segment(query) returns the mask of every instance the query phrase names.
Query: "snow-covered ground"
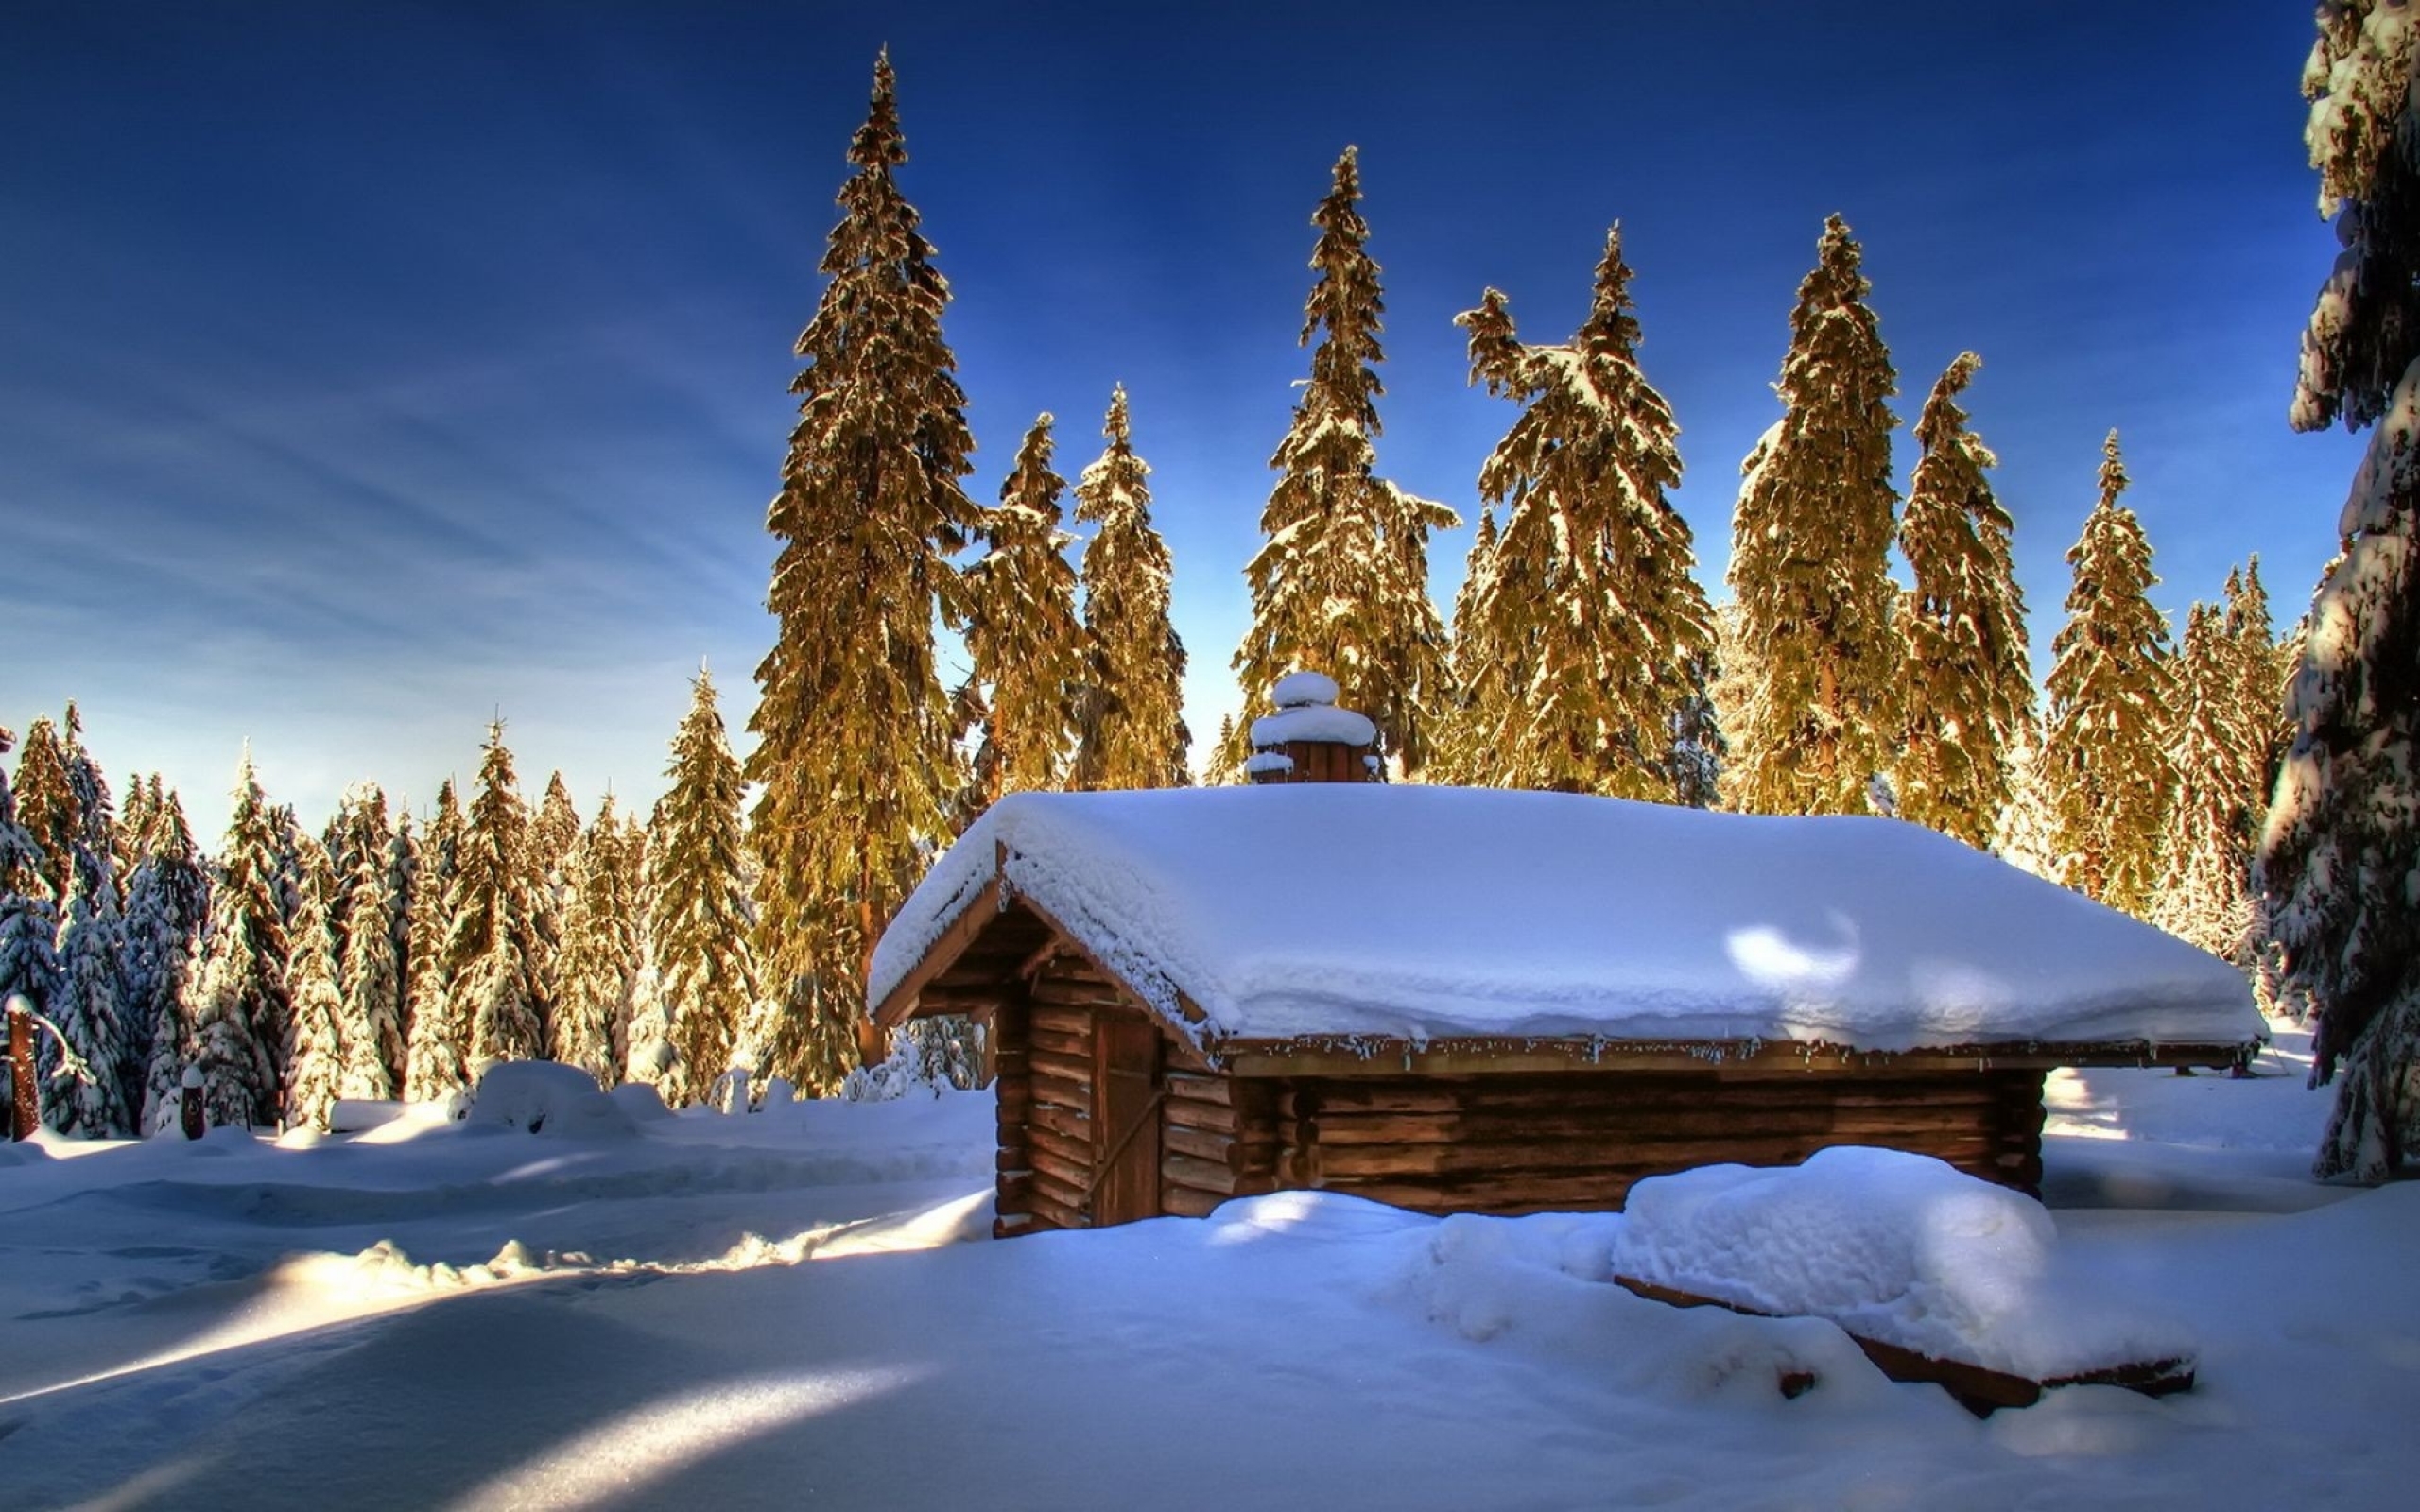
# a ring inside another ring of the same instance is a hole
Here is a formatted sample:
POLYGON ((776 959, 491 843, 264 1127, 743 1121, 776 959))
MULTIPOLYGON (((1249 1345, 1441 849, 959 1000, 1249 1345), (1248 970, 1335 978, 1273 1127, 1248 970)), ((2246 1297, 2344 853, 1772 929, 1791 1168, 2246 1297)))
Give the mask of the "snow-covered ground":
POLYGON ((2048 1165, 2061 1252, 2112 1306, 2138 1297, 2199 1337, 2201 1385, 2157 1402, 2111 1388, 2072 1388, 1979 1423, 1933 1388, 1888 1383, 1829 1322, 1668 1310, 1608 1283, 1619 1216, 1431 1220, 1345 1198, 1288 1194, 1113 1231, 988 1241, 992 1110, 988 1095, 599 1124, 569 1136, 406 1120, 349 1138, 0 1147, 0 1507, 499 1507, 810 1504, 873 1507, 2402 1506, 2420 1476, 2410 1406, 2420 1400, 2420 1183, 2369 1192, 2314 1185, 2303 1174, 2326 1102, 2303 1089, 2302 1038, 2284 1033, 2254 1080, 2104 1070, 2056 1078, 2048 1165), (1820 1384, 1791 1400, 1774 1388, 1781 1372, 1812 1371, 1820 1384))

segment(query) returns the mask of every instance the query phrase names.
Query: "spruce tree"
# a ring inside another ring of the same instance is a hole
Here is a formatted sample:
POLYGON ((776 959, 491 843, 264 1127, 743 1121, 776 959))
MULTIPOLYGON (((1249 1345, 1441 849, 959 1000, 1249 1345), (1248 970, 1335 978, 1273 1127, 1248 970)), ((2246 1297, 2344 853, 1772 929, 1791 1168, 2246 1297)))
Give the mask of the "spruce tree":
POLYGON ((72 851, 81 829, 66 748, 48 715, 37 715, 28 728, 15 778, 19 822, 41 852, 33 867, 45 898, 63 906, 73 887, 72 851))
POLYGON ((634 832, 623 824, 608 793, 596 818, 575 847, 567 870, 573 885, 565 906, 563 945, 558 959, 559 993, 551 1024, 550 1057, 587 1070, 609 1090, 621 1080, 640 957, 639 900, 631 888, 631 871, 623 849, 638 844, 634 832))
POLYGON ((324 847, 305 839, 301 849, 302 882, 301 899, 289 930, 285 973, 291 1006, 294 1047, 287 1070, 285 1108, 288 1126, 327 1130, 335 1100, 340 1094, 348 1053, 340 1022, 345 1006, 337 984, 337 943, 332 926, 330 902, 337 891, 337 881, 324 847))
POLYGON ((2217 607, 2193 604, 2174 667, 2171 719, 2163 743, 2171 763, 2172 780, 2159 842, 2158 878, 2148 915, 2151 922, 2226 960, 2243 962, 2252 918, 2242 819, 2256 761, 2238 721, 2240 679, 2235 644, 2217 607))
POLYGON ((2128 481, 2115 430, 2105 441, 2100 497, 2067 559, 2075 573, 2066 606, 2069 619, 2053 643, 2056 661, 2045 682, 2049 705, 2038 763, 2053 815, 2064 884, 2113 907, 2142 916, 2149 906, 2157 877, 2159 837, 2167 786, 2167 758, 2162 745, 2169 721, 2166 621, 2150 601, 2152 550, 2133 511, 2118 505, 2128 481))
POLYGON ((1887 572, 1895 502, 1889 449, 1895 375, 1870 308, 1859 247, 1837 215, 1820 238, 1818 265, 1803 283, 1791 319, 1791 342, 1775 388, 1786 413, 1744 463, 1728 578, 1740 610, 1739 638, 1754 674, 1753 682, 1731 679, 1737 703, 1723 708, 1721 725, 1731 747, 1723 782, 1731 808, 1771 814, 1865 813, 1872 778, 1888 767, 1896 727, 1893 684, 1902 662, 1892 616, 1896 595, 1887 572))
POLYGON ((449 908, 451 919, 443 953, 451 1022, 468 1028, 467 1065, 474 1074, 488 1063, 538 1057, 544 1049, 545 1009, 535 962, 540 950, 533 883, 528 865, 530 817, 520 798, 511 760, 499 721, 491 724, 475 795, 458 843, 449 908))
POLYGON ((1069 538, 1060 529, 1064 480, 1052 471, 1052 417, 1045 412, 1027 434, 995 509, 986 512, 979 529, 990 549, 967 573, 968 620, 965 636, 977 683, 989 689, 982 723, 983 803, 993 802, 1007 792, 1050 789, 1061 782, 1073 740, 1076 696, 1085 672, 1085 637, 1075 609, 1076 573, 1063 553, 1069 538))
POLYGON ((138 1132, 148 1134, 175 1122, 179 1112, 182 1072, 194 1058, 194 1011, 201 934, 210 911, 211 886, 177 794, 162 794, 156 778, 147 793, 147 850, 131 876, 125 919, 127 951, 136 989, 126 999, 130 1021, 147 1023, 146 1053, 139 1082, 129 1087, 129 1108, 138 1116, 138 1132))
POLYGON ((2338 1098, 2314 1167, 2319 1175, 2394 1176, 2420 1152, 2420 904, 2411 880, 2420 874, 2420 221, 2411 209, 2420 202, 2420 17, 2410 5, 2342 0, 2320 8, 2318 38, 2302 80, 2312 106, 2306 140, 2321 177, 2321 213, 2336 216, 2343 252, 2319 296, 2307 335, 2292 423, 2315 431, 2341 416, 2349 427, 2376 426, 2337 525, 2343 551, 2315 599, 2288 709, 2295 728, 2263 833, 2261 867, 2291 989, 2308 993, 2318 1016, 2313 1081, 2339 1080, 2338 1098))
POLYGON ((1312 348, 1310 374, 1270 466, 1281 473, 1261 516, 1265 543, 1247 567, 1253 620, 1233 663, 1244 687, 1247 715, 1267 710, 1269 692, 1280 677, 1298 669, 1321 670, 1338 680, 1340 705, 1363 712, 1378 726, 1382 747, 1412 773, 1430 757, 1435 713, 1449 694, 1445 633, 1427 591, 1426 544, 1430 531, 1460 524, 1453 512, 1374 475, 1382 301, 1378 266, 1367 251, 1369 229, 1361 214, 1357 149, 1348 146, 1335 164, 1330 191, 1311 218, 1320 232, 1309 262, 1316 274, 1299 341, 1312 348))
POLYGON ((112 889, 105 884, 106 863, 94 861, 79 839, 71 854, 71 892, 60 947, 60 989, 46 1012, 83 1066, 78 1074, 61 1074, 60 1045, 44 1037, 40 1057, 42 1121, 58 1132, 90 1138, 118 1138, 133 1133, 133 1119, 125 1099, 122 1067, 127 1057, 125 1016, 119 990, 123 937, 112 889))
POLYGON ((717 1077, 732 1068, 735 1043, 757 990, 742 833, 743 785, 740 767, 730 752, 710 677, 702 670, 693 681, 693 704, 672 741, 668 789, 654 814, 647 902, 652 986, 663 1006, 676 1060, 672 1075, 657 1087, 668 1105, 678 1107, 701 1098, 717 1077))
POLYGON ((119 809, 112 841, 115 874, 130 889, 134 871, 153 850, 160 790, 158 773, 150 774, 147 788, 145 777, 138 773, 130 782, 125 802, 119 809))
POLYGON ((339 1036, 344 1054, 338 1096, 367 1100, 391 1100, 400 1095, 406 1064, 403 985, 397 952, 397 922, 391 875, 397 835, 388 822, 385 795, 373 784, 364 783, 347 793, 340 815, 347 868, 334 875, 333 905, 340 902, 342 927, 337 934, 340 1001, 339 1036))
MULTIPOLYGON (((5 763, 0 763, 0 999, 22 993, 40 1011, 46 1011, 62 992, 57 955, 58 915, 43 873, 47 857, 37 837, 18 820, 20 813, 5 763)), ((0 727, 0 757, 14 746, 14 732, 0 727)))
POLYGON ((2285 645, 2274 634, 2269 599, 2259 575, 2259 558, 2255 553, 2240 571, 2231 570, 2226 583, 2222 624, 2238 665, 2238 681, 2233 696, 2234 717, 2245 747, 2256 754, 2256 762, 2249 810, 2242 819, 2248 842, 2256 844, 2256 833, 2293 730, 2285 713, 2285 703, 2299 655, 2299 640, 2285 645))
POLYGON ((1899 529, 1898 541, 1910 565, 1914 586, 1898 604, 1906 713, 1893 784, 1900 816, 1985 848, 2010 795, 2009 750, 2031 717, 2032 692, 2023 597, 2014 576, 2011 517, 1995 497, 1987 473, 1997 458, 1969 429, 1958 401, 1981 361, 1965 352, 1945 371, 1924 406, 1914 433, 1923 448, 1899 529))
POLYGON ((219 853, 194 1010, 194 1058, 203 1077, 205 1113, 213 1125, 274 1127, 279 1120, 288 1003, 285 964, 288 954, 285 915, 279 893, 280 836, 247 747, 241 761, 228 833, 219 853))
POLYGON ((74 799, 75 827, 70 852, 90 873, 86 884, 94 889, 96 901, 106 892, 110 908, 114 911, 122 901, 116 860, 117 835, 112 797, 97 762, 81 743, 82 724, 77 705, 71 699, 64 712, 62 747, 69 784, 74 799))
POLYGON ((540 999, 551 1003, 556 997, 556 959, 563 931, 562 912, 570 885, 564 868, 581 833, 580 820, 561 771, 553 771, 530 824, 527 858, 528 885, 538 942, 535 969, 540 999))
POLYGON ((1082 472, 1076 489, 1078 519, 1098 526, 1082 554, 1083 613, 1090 663, 1080 702, 1079 745, 1069 785, 1085 791, 1181 786, 1189 781, 1185 756, 1191 738, 1181 714, 1186 653, 1169 616, 1172 561, 1150 517, 1149 466, 1132 449, 1127 395, 1121 384, 1114 388, 1103 429, 1107 444, 1101 455, 1082 472))
POLYGON ((415 1101, 441 1099, 469 1085, 469 1024, 455 1014, 446 960, 446 944, 451 934, 452 898, 464 823, 451 778, 441 783, 414 877, 408 919, 406 963, 406 1064, 405 1098, 415 1101))
POLYGON ((1505 705, 1506 679, 1487 674, 1499 660, 1479 612, 1480 604, 1491 601, 1499 537, 1493 507, 1484 507, 1466 558, 1464 577, 1455 595, 1449 626, 1451 688, 1442 716, 1428 780, 1458 785, 1485 784, 1495 765, 1495 752, 1486 743, 1510 716, 1505 705))
POLYGON ((1719 652, 1710 646, 1685 659, 1683 669, 1687 688, 1682 702, 1671 717, 1664 765, 1674 803, 1707 810, 1720 802, 1720 782, 1729 745, 1721 732, 1714 688, 1720 678, 1719 652))
POLYGON ((1500 536, 1483 548, 1489 558, 1457 610, 1457 627, 1474 650, 1461 670, 1479 682, 1465 707, 1481 724, 1464 747, 1478 764, 1465 779, 1486 785, 1546 789, 1668 801, 1678 797, 1669 764, 1675 730, 1694 694, 1690 663, 1713 649, 1712 610, 1695 578, 1692 533, 1666 496, 1681 478, 1676 421, 1635 360, 1639 334, 1616 226, 1597 266, 1590 315, 1566 345, 1539 347, 1519 342, 1505 295, 1489 288, 1479 307, 1456 318, 1469 332, 1470 378, 1524 407, 1478 473, 1480 496, 1506 508, 1500 536))
POLYGON ((775 645, 756 670, 761 697, 748 728, 758 736, 746 775, 762 787, 752 820, 762 862, 757 954, 777 1005, 766 1070, 801 1085, 835 1087, 850 1065, 879 1049, 865 1019, 863 974, 879 932, 921 870, 925 849, 947 834, 946 803, 957 782, 947 697, 936 673, 934 619, 962 616, 964 589, 946 559, 962 547, 979 514, 961 488, 973 444, 941 318, 950 294, 893 173, 907 157, 896 111, 894 78, 887 55, 877 61, 870 112, 847 154, 852 166, 821 269, 830 281, 795 350, 807 364, 793 385, 801 411, 767 527, 781 542, 767 603, 779 623, 775 645))
POLYGON ((1238 743, 1233 714, 1222 714, 1219 730, 1210 748, 1202 780, 1204 786, 1233 786, 1244 784, 1245 775, 1235 754, 1238 743))
POLYGON ((2047 772, 2040 760, 2041 735, 2039 721, 2029 718, 2020 730, 2008 754, 2010 795, 1996 820, 1991 848, 1994 854, 2020 869, 2055 884, 2066 885, 2066 858, 2059 848, 2056 802, 2047 772))

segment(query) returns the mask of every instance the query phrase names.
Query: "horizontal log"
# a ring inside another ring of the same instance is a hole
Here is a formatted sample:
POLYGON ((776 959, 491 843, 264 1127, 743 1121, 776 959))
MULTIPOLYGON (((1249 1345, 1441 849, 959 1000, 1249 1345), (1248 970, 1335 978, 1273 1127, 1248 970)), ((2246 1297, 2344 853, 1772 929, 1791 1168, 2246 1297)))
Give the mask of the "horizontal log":
MULTIPOLYGON (((1832 1135, 1735 1139, 1637 1140, 1598 1144, 1577 1142, 1340 1145, 1322 1143, 1314 1148, 1317 1171, 1327 1182, 1357 1176, 1465 1176, 1477 1178, 1529 1173, 1585 1173, 1617 1167, 1649 1168, 1668 1171, 1720 1163, 1782 1165, 1798 1163, 1816 1151, 1852 1142, 1832 1135)), ((1986 1140, 1936 1138, 1904 1147, 1946 1160, 1991 1159, 1997 1153, 1986 1140)))
POLYGON ((1066 1230, 1086 1229, 1092 1226, 1082 1216, 1079 1208, 1037 1191, 1031 1198, 1030 1213, 1037 1225, 1066 1230))
POLYGON ((1029 1032, 1029 1043, 1032 1051, 1089 1062, 1092 1057, 1093 1041, 1090 1032, 1071 1033, 1046 1027, 1037 1023, 1029 1032))
POLYGON ((1091 1097, 1091 1077, 1072 1074, 1057 1065, 1037 1068, 1024 1079, 1037 1101, 1053 1101, 1064 1106, 1087 1106, 1091 1097))
MULTIPOLYGON (((1244 1123, 1236 1109, 1214 1104, 1187 1102, 1169 1097, 1162 1103, 1164 1123, 1172 1127, 1183 1127, 1233 1136, 1243 1133, 1244 1123)), ((1264 1137, 1274 1138, 1274 1125, 1264 1125, 1264 1137)))
POLYGON ((1088 1199, 1089 1181, 1080 1174, 1072 1179, 1062 1171, 1038 1163, 1032 1174, 1035 1211, 1041 1211, 1039 1204, 1046 1200, 1062 1206, 1072 1211, 1080 1211, 1088 1199))
POLYGON ((1088 1086, 1093 1074, 1092 1061, 1089 1054, 1080 1056, 1059 1053, 1037 1047, 1029 1053, 1031 1070, 1037 1081, 1046 1076, 1055 1076, 1088 1086))
POLYGON ((1171 1125, 1163 1128, 1161 1134, 1164 1149, 1208 1160, 1237 1172, 1246 1169, 1256 1153, 1265 1164, 1274 1158, 1277 1149, 1272 1140, 1258 1142, 1258 1147, 1231 1136, 1202 1131, 1171 1125))
POLYGON ((1237 1173, 1224 1165, 1176 1153, 1167 1153, 1162 1156, 1161 1172, 1166 1181, 1214 1193, 1232 1194, 1237 1185, 1237 1173))
POLYGON ((1029 1170, 1011 1173, 1002 1173, 995 1183, 994 1211, 1022 1211, 1033 1187, 1033 1179, 1029 1170))
POLYGON ((1030 1080, 1024 1076, 1011 1081, 994 1081, 996 1118, 1005 1124, 1020 1119, 1032 1103, 1030 1080))
POLYGON ((1786 1108, 1938 1106, 1980 1107, 2000 1105, 2005 1099, 1978 1081, 1922 1080, 1896 1087, 1809 1077, 1759 1083, 1723 1083, 1711 1076, 1608 1075, 1597 1078, 1505 1078, 1501 1085, 1478 1077, 1433 1084, 1404 1080, 1362 1083, 1319 1080, 1299 1083, 1291 1090, 1294 1110, 1321 1116, 1347 1113, 1546 1112, 1562 1113, 1748 1107, 1786 1108))
POLYGON ((1069 1190, 1080 1196, 1091 1185, 1092 1168, 1089 1160, 1071 1160, 1060 1152, 1036 1148, 1028 1152, 1028 1170, 1069 1190))
POLYGON ((1020 1211, 996 1215, 991 1231, 994 1240, 1012 1238, 1035 1231, 1041 1227, 1030 1213, 1020 1211))
POLYGON ((1031 1112, 1028 1127, 1046 1130, 1089 1148, 1093 1141, 1093 1128, 1091 1119, 1081 1113, 1046 1102, 1036 1104, 1031 1112))
POLYGON ((1223 1107, 1235 1107, 1235 1083, 1225 1076, 1171 1071, 1165 1076, 1166 1089, 1170 1099, 1211 1104, 1223 1107))
POLYGON ((1093 1148, 1090 1137, 1075 1138, 1037 1125, 1027 1129, 1027 1146, 1031 1149, 1048 1150, 1062 1160, 1088 1167, 1093 1157, 1093 1148))
POLYGON ((1000 1079, 1020 1078, 1028 1074, 1030 1068, 1028 1051, 1018 1042, 1003 1042, 995 1043, 994 1053, 994 1075, 1000 1079))
POLYGON ((1085 1008, 1128 1006, 1128 1001, 1119 989, 1108 983, 1065 977, 1045 976, 1036 982, 1031 990, 1031 1000, 1037 1007, 1045 1005, 1085 1008))
POLYGON ((1036 1004, 1029 1010, 1029 1027, 1032 1032, 1047 1032, 1089 1038, 1093 1022, 1092 1014, 1087 1010, 1053 1005, 1036 1004))
POLYGON ((1161 1204, 1163 1212, 1169 1215, 1198 1218, 1206 1216, 1218 1207, 1232 1198, 1221 1194, 1180 1185, 1163 1183, 1161 1204))
POLYGON ((995 1150, 995 1171, 1003 1173, 1026 1170, 1029 1165, 1029 1147, 1023 1143, 1013 1145, 1002 1145, 995 1150))

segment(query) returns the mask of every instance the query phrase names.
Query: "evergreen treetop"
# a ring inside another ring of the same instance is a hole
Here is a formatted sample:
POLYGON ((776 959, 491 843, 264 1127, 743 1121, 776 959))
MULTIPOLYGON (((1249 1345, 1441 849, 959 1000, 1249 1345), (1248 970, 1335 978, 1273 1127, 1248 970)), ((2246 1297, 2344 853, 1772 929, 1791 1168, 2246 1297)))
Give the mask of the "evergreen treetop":
POLYGON ((1458 652, 1458 672, 1485 685, 1465 698, 1478 727, 1459 745, 1474 766, 1465 781, 1670 801, 1676 795, 1668 761, 1674 725, 1693 693, 1689 663, 1713 648, 1712 611, 1695 579, 1692 533, 1666 497, 1682 476, 1674 417, 1635 361, 1638 333, 1617 227, 1609 232, 1596 274, 1589 316, 1567 344, 1531 347, 1519 341, 1505 296, 1494 289, 1456 321, 1469 331, 1470 377, 1524 407, 1479 472, 1480 496, 1506 508, 1500 536, 1484 527, 1464 593, 1457 599, 1457 626, 1473 643, 1458 652))
POLYGON ((836 1083, 849 1062, 873 1047, 863 1028, 862 972, 876 937, 920 868, 923 849, 945 837, 956 770, 947 696, 937 677, 934 619, 961 620, 964 588, 946 559, 962 547, 979 514, 961 488, 973 444, 941 318, 950 294, 893 173, 907 159, 896 109, 894 77, 886 54, 877 61, 870 111, 848 153, 853 171, 838 195, 842 213, 821 266, 829 282, 795 349, 806 365, 791 387, 801 409, 767 527, 780 542, 767 604, 780 623, 774 646, 756 670, 761 697, 748 728, 758 736, 746 774, 763 786, 752 817, 762 861, 759 957, 783 1005, 769 1070, 803 1084, 836 1083))
POLYGON ((1997 459, 1970 429, 1959 400, 1981 362, 1967 352, 1954 360, 1928 396, 1914 431, 1923 450, 1897 535, 1915 584, 1899 603, 1907 716, 1893 782, 1901 816, 1984 848, 2011 794, 2009 754, 2031 718, 2033 695, 2022 593, 2015 580, 2011 541, 2014 522, 1995 495, 1987 474, 1997 459))
POLYGON ((1180 786, 1187 782, 1186 751, 1191 739, 1182 714, 1182 684, 1187 656, 1169 616, 1173 563, 1150 517, 1149 466, 1132 449, 1127 394, 1120 384, 1114 390, 1102 431, 1108 444, 1099 457, 1083 471, 1077 486, 1078 518, 1098 526, 1083 551, 1081 566, 1089 667, 1080 706, 1080 737, 1069 786, 1090 790, 1180 786))
POLYGON ((1337 679, 1340 703, 1365 713, 1378 725, 1382 746, 1413 771, 1429 757, 1431 711, 1448 692, 1444 631, 1426 585, 1428 532, 1460 524, 1453 511, 1374 475, 1382 303, 1378 265, 1369 256, 1356 147, 1347 147, 1335 165, 1330 191, 1311 218, 1320 231, 1310 264, 1318 275, 1306 301, 1301 343, 1312 347, 1310 375, 1270 464, 1281 474, 1261 515, 1265 544, 1247 567, 1254 618, 1233 662, 1244 686, 1249 716, 1279 678, 1295 669, 1321 670, 1337 679))
POLYGON ((2065 605, 2070 618, 2052 643, 2056 660, 2045 684, 2048 704, 2041 760, 2051 793, 2066 884, 2109 905, 2139 915, 2147 910, 2155 883, 2158 840, 2167 787, 2167 760, 2162 742, 2169 724, 2167 622, 2150 601, 2152 549, 2134 512, 2118 503, 2128 483, 2115 430, 2104 443, 2098 501, 2068 558, 2074 579, 2065 605))
POLYGON ((1791 342, 1775 387, 1786 413, 1743 464, 1728 579, 1740 609, 1739 640, 1757 671, 1754 686, 1731 680, 1742 700, 1721 719, 1732 750, 1723 780, 1731 806, 1758 814, 1865 812, 1872 777, 1888 767, 1896 732, 1894 687, 1901 661, 1893 622, 1896 593, 1887 573, 1895 505, 1889 449, 1895 375, 1870 308, 1860 249, 1841 217, 1833 215, 1820 239, 1818 264, 1802 284, 1791 319, 1791 342))
POLYGON ((1065 480, 1052 471, 1052 417, 1045 412, 1028 432, 995 508, 986 513, 981 528, 990 550, 967 571, 967 647, 974 663, 974 680, 991 689, 982 714, 984 752, 977 762, 985 776, 983 801, 988 804, 1008 792, 1054 788, 1061 779, 1074 737, 1076 696, 1085 670, 1085 640, 1075 608, 1076 572, 1063 553, 1069 538, 1060 529, 1065 480))

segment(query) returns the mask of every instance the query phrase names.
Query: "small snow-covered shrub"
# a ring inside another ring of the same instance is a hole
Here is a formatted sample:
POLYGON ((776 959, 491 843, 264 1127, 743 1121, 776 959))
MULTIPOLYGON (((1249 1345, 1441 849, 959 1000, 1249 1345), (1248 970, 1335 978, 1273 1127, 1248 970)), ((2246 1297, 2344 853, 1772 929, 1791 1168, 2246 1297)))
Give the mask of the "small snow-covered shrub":
POLYGON ((472 1126, 572 1138, 627 1137, 635 1133, 637 1127, 619 1103, 600 1090, 593 1075, 577 1067, 547 1061, 512 1061, 493 1065, 480 1077, 467 1119, 472 1126))

